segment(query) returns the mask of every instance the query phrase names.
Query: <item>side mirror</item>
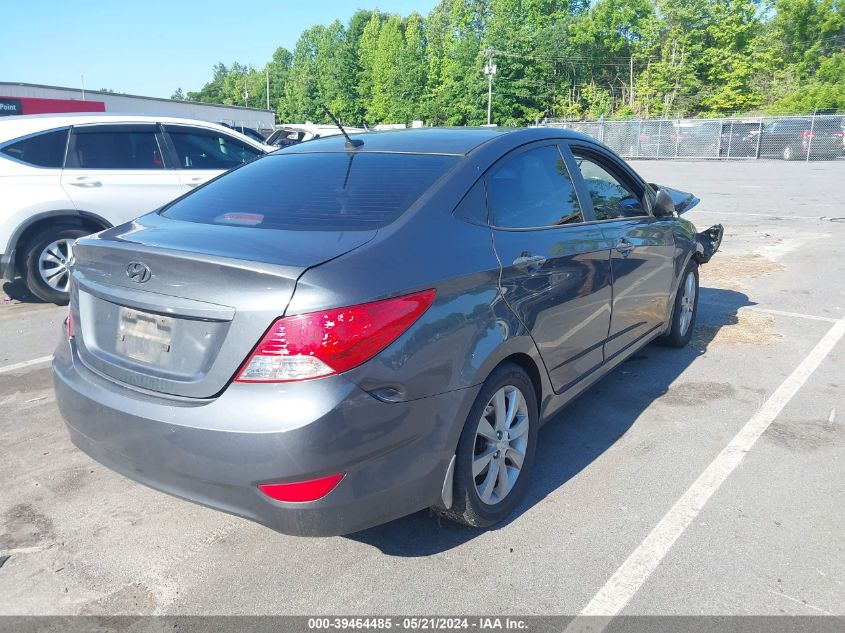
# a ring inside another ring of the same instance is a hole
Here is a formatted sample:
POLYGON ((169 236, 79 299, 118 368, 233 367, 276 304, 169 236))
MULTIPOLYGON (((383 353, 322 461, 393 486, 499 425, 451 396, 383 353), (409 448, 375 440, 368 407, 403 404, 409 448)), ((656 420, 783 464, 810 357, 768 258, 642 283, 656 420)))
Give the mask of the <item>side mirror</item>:
POLYGON ((654 204, 652 210, 655 216, 660 217, 667 217, 674 216, 676 209, 672 198, 664 189, 658 189, 655 203, 654 204))

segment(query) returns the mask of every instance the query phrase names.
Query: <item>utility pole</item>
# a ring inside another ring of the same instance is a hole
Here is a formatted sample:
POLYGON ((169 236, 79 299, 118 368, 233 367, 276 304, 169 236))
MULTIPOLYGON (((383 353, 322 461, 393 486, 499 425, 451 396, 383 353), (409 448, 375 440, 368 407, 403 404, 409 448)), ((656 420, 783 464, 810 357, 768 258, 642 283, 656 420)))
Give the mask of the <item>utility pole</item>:
POLYGON ((82 72, 80 75, 81 79, 82 97, 82 101, 86 100, 85 94, 84 79, 84 75, 82 72))
POLYGON ((244 96, 245 107, 248 107, 248 101, 249 95, 247 87, 245 83, 244 87, 243 98, 244 96))
POLYGON ((633 55, 631 55, 630 60, 630 73, 629 100, 629 104, 631 108, 633 108, 634 102, 634 84, 633 55))
POLYGON ((269 65, 265 67, 266 89, 266 109, 270 111, 270 106, 269 83, 269 65))
POLYGON ((488 93, 487 116, 487 124, 488 126, 492 124, 492 89, 493 77, 496 73, 496 66, 494 62, 494 51, 491 49, 487 49, 484 54, 487 58, 487 62, 485 63, 484 72, 488 79, 488 93))

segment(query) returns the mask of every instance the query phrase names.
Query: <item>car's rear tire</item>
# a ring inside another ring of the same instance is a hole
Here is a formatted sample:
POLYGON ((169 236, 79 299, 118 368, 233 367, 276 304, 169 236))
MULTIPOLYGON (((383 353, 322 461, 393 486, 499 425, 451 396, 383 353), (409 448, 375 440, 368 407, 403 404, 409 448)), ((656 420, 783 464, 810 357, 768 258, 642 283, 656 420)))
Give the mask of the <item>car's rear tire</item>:
POLYGON ((534 387, 528 374, 518 365, 507 363, 497 368, 486 380, 466 420, 457 449, 454 472, 453 505, 449 510, 437 510, 443 516, 472 527, 488 527, 502 520, 512 512, 523 496, 527 485, 537 443, 538 421, 538 405, 534 387))
POLYGON ((78 228, 66 227, 52 227, 39 232, 28 241, 24 257, 24 278, 27 288, 38 298, 44 301, 63 305, 68 302, 69 294, 70 272, 69 267, 73 259, 72 244, 78 238, 89 234, 91 232, 78 228))
POLYGON ((672 315, 671 328, 667 333, 657 339, 658 343, 668 347, 681 348, 686 346, 691 339, 696 319, 699 293, 699 280, 698 265, 694 260, 690 260, 683 273, 677 291, 672 315))

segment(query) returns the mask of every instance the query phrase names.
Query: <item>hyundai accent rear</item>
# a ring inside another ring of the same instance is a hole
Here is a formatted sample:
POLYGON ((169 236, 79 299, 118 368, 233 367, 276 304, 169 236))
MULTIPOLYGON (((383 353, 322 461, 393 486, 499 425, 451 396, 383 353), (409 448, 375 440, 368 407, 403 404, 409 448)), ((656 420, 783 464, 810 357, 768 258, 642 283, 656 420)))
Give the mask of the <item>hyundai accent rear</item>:
POLYGON ((513 512, 527 485, 540 423, 636 349, 660 335, 677 347, 689 341, 697 303, 697 269, 718 247, 721 230, 703 237, 674 212, 698 202, 691 194, 657 195, 640 179, 631 199, 618 182, 611 188, 590 157, 618 161, 607 149, 586 144, 575 161, 562 142, 593 143, 569 131, 535 130, 508 132, 489 130, 423 130, 360 136, 364 145, 335 137, 288 148, 234 170, 153 213, 75 243, 67 330, 53 362, 57 399, 74 443, 101 463, 149 486, 295 534, 330 535, 356 531, 428 507, 468 525, 488 526, 513 512), (635 271, 641 281, 622 290, 613 304, 611 267, 635 271), (590 223, 600 213, 621 222, 590 223), (638 224, 648 222, 647 240, 638 224), (519 228, 532 221, 539 230, 519 228))

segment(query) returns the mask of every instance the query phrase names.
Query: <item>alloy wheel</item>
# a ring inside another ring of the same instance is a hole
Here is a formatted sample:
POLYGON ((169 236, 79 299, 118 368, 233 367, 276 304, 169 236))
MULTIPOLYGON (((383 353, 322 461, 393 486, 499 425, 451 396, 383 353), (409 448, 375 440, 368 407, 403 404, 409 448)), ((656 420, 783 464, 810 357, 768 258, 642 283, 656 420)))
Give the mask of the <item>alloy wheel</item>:
POLYGON ((70 272, 69 268, 73 260, 73 253, 72 248, 74 239, 59 239, 47 245, 39 255, 38 264, 38 269, 40 277, 46 285, 55 290, 65 293, 69 291, 70 281, 70 272))
POLYGON ((684 282, 683 293, 681 297, 680 310, 680 320, 679 329, 681 337, 686 335, 692 321, 695 306, 696 290, 694 272, 689 271, 684 282))
POLYGON ((529 416, 526 400, 520 389, 511 385, 506 385, 498 390, 486 405, 477 427, 473 453, 472 470, 476 491, 482 502, 488 505, 495 505, 502 501, 512 490, 522 470, 528 444, 529 416))

